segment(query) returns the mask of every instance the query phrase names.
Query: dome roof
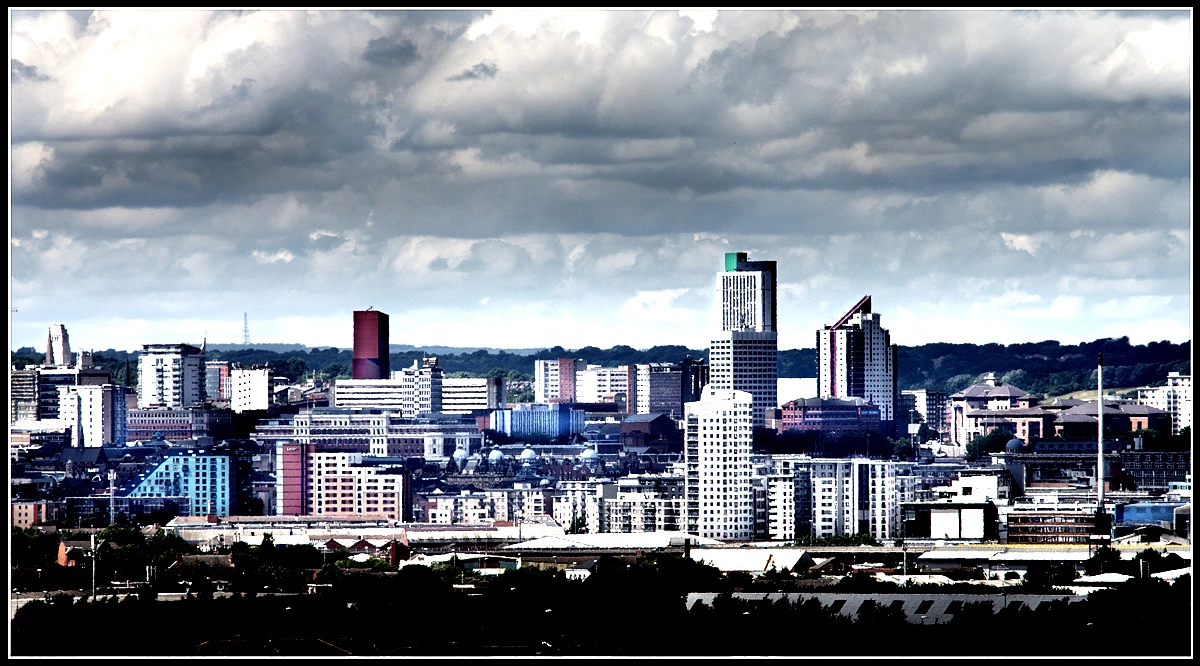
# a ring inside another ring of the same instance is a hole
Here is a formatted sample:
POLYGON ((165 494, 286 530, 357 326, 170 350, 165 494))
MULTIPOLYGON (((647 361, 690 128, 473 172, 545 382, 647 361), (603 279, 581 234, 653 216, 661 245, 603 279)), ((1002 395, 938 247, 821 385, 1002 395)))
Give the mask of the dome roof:
POLYGON ((462 446, 459 446, 452 455, 452 458, 456 461, 464 460, 469 456, 465 450, 462 446))
POLYGON ((501 450, 496 446, 488 455, 488 460, 489 464, 496 464, 502 461, 505 457, 501 450))
POLYGON ((519 455, 519 459, 527 463, 530 462, 535 461, 537 457, 537 454, 528 443, 519 455))
POLYGON ((1006 451, 1019 451, 1025 444, 1019 439, 1014 437, 1007 442, 1006 447, 1006 451))
POLYGON ((598 459, 598 454, 594 448, 588 447, 581 452, 580 457, 583 460, 589 461, 593 461, 598 459))

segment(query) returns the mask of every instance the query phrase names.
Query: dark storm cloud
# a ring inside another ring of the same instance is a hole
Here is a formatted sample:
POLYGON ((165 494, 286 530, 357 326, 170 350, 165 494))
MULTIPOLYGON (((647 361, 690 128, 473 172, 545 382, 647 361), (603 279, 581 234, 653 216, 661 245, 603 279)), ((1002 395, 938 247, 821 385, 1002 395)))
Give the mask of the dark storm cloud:
POLYGON ((11 71, 12 78, 15 83, 26 82, 45 82, 52 81, 52 78, 40 72, 37 67, 27 65, 16 59, 12 60, 11 71))
POLYGON ((407 66, 420 58, 417 47, 412 41, 407 40, 395 41, 390 38, 381 37, 369 41, 366 49, 363 54, 364 60, 376 65, 382 65, 407 66))
MULTIPOLYGON (((252 299, 299 274, 321 275, 325 283, 380 301, 460 303, 475 296, 562 312, 587 301, 595 317, 610 316, 628 300, 643 309, 704 307, 719 253, 739 248, 780 260, 789 297, 833 312, 865 288, 911 309, 950 292, 989 312, 1038 304, 1040 315, 1012 315, 1021 322, 1051 317, 1058 297, 1085 315, 1092 293, 1154 294, 1163 309, 1138 315, 1159 326, 1186 295, 1190 209, 1190 30, 1188 14, 1076 12, 721 12, 709 27, 673 12, 499 13, 369 11, 182 14, 173 23, 143 12, 13 16, 13 82, 24 84, 12 102, 13 299, 40 292, 56 272, 75 276, 60 298, 95 297, 110 273, 146 254, 133 284, 171 284, 205 303, 210 290, 226 289, 252 299)), ((309 299, 278 297, 279 317, 339 295, 316 283, 309 299)))
POLYGON ((463 71, 459 74, 445 79, 450 82, 495 78, 500 69, 494 64, 488 63, 479 63, 463 71))

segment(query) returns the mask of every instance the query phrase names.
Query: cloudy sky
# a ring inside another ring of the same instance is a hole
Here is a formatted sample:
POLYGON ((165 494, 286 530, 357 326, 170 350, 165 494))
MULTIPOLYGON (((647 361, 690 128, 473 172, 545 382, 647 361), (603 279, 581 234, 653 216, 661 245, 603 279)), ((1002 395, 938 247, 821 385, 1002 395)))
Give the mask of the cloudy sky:
POLYGON ((433 12, 115 12, 10 12, 11 345, 43 348, 50 323, 64 321, 75 349, 135 349, 148 342, 239 342, 245 311, 253 341, 351 346, 351 310, 372 307, 390 313, 393 343, 507 347, 682 344, 706 348, 721 253, 738 250, 779 262, 781 348, 812 347, 815 330, 869 293, 896 343, 1078 341, 1127 334, 1134 342, 1191 340, 1191 17, 1189 12, 433 12))

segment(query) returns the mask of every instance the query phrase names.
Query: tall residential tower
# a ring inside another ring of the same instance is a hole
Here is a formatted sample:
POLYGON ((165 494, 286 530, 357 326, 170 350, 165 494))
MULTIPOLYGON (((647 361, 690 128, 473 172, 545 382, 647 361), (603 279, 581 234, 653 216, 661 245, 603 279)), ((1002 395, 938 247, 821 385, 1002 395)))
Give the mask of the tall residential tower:
POLYGON ((885 435, 895 436, 895 406, 897 394, 897 346, 891 343, 889 331, 881 326, 879 313, 871 312, 871 295, 866 295, 835 322, 817 331, 818 369, 818 389, 821 398, 839 398, 856 397, 866 399, 878 406, 880 411, 881 429, 885 435))
POLYGON ((712 338, 709 357, 710 385, 717 390, 746 391, 753 397, 752 424, 757 427, 765 426, 765 412, 777 408, 778 346, 777 319, 777 269, 775 261, 748 261, 746 253, 725 253, 725 269, 717 278, 717 296, 720 307, 720 331, 712 338))

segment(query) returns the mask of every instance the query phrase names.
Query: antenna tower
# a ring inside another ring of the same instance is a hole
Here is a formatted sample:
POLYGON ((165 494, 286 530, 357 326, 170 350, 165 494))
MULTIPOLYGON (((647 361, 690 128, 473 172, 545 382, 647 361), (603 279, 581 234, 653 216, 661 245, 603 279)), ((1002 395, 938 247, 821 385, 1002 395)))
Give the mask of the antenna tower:
POLYGON ((248 324, 248 318, 247 313, 244 312, 243 317, 243 344, 248 345, 250 344, 250 340, 248 324))

